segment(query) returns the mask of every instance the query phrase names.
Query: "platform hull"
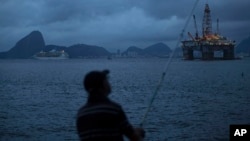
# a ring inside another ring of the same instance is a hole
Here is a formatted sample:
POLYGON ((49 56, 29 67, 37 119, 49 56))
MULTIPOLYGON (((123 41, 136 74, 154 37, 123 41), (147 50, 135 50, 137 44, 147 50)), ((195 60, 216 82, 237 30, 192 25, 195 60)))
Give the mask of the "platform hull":
MULTIPOLYGON (((223 57, 219 58, 220 59, 228 60, 235 59, 234 53, 234 49, 235 45, 233 44, 217 44, 209 42, 187 41, 183 41, 183 47, 182 45, 183 55, 184 59, 189 60, 195 59, 194 56, 194 51, 197 51, 201 52, 201 59, 204 60, 213 60, 215 59, 214 54, 215 51, 219 51, 223 52, 223 57)), ((218 59, 217 57, 216 59, 218 59)))

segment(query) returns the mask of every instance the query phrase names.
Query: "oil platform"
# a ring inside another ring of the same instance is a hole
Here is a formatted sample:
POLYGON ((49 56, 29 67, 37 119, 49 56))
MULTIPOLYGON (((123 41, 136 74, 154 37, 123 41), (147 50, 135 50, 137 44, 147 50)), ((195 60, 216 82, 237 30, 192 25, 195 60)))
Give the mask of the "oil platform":
POLYGON ((193 60, 194 58, 194 51, 197 51, 201 53, 201 59, 204 60, 209 60, 220 59, 229 60, 234 59, 234 53, 235 41, 228 40, 227 38, 220 35, 219 32, 219 21, 217 18, 217 32, 215 33, 212 32, 212 23, 209 5, 207 3, 205 6, 202 27, 202 36, 199 36, 196 22, 195 15, 193 15, 194 23, 196 32, 194 38, 190 32, 188 32, 188 36, 192 39, 188 40, 182 41, 182 45, 183 55, 184 59, 189 60, 193 60), (215 57, 214 52, 215 52, 218 51, 222 53, 221 57, 215 57))

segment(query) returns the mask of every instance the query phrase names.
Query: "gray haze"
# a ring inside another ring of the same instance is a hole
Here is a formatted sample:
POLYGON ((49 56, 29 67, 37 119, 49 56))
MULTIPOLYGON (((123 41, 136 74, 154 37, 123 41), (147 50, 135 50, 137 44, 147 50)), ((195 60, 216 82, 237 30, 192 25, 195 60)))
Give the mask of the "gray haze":
MULTIPOLYGON (((6 51, 13 47, 17 41, 34 30, 42 31, 46 44, 53 44, 67 46, 78 43, 102 46, 111 51, 115 51, 119 49, 123 50, 129 46, 134 45, 142 48, 158 42, 162 42, 167 44, 173 49, 186 20, 196 0, 71 0, 0 0, 0 51, 6 51)), ((239 43, 243 39, 250 35, 250 14, 249 10, 250 4, 250 0, 200 0, 194 12, 196 16, 199 32, 201 32, 201 24, 205 3, 208 3, 210 7, 213 21, 213 30, 216 31, 216 19, 220 18, 220 33, 225 36, 239 43)), ((194 27, 193 20, 191 20, 186 31, 195 32, 194 27)), ((185 38, 188 38, 185 33, 185 38)))

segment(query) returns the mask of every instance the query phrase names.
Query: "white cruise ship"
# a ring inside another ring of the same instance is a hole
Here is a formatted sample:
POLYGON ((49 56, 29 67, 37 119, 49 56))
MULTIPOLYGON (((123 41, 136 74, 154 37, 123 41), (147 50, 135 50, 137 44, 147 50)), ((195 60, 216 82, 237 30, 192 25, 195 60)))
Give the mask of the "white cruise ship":
POLYGON ((69 55, 63 50, 61 51, 57 51, 53 49, 54 50, 52 50, 48 52, 40 51, 40 52, 35 54, 34 57, 36 59, 41 59, 45 60, 52 59, 68 59, 69 55))

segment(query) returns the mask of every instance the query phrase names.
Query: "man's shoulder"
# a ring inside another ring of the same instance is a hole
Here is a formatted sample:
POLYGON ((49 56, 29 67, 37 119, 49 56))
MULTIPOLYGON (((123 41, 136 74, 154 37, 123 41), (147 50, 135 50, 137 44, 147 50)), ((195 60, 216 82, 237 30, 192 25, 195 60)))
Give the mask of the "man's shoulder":
POLYGON ((115 107, 122 109, 122 106, 118 103, 114 101, 109 99, 108 104, 109 104, 115 107))
POLYGON ((88 111, 94 111, 102 109, 112 109, 118 112, 121 111, 119 112, 123 111, 122 106, 120 104, 109 99, 106 100, 99 103, 87 103, 81 107, 78 111, 78 114, 81 113, 88 111))

